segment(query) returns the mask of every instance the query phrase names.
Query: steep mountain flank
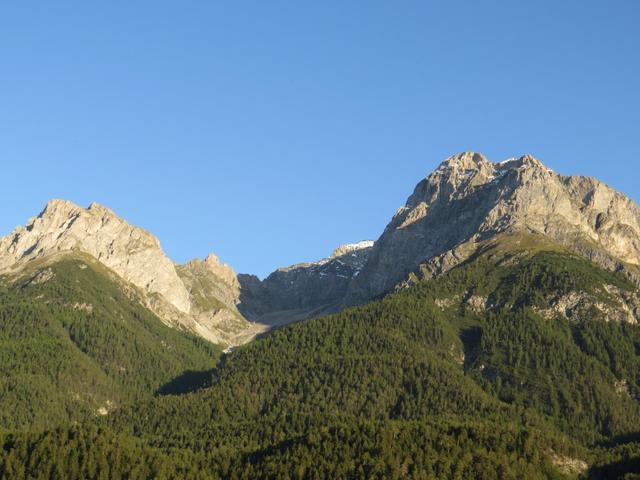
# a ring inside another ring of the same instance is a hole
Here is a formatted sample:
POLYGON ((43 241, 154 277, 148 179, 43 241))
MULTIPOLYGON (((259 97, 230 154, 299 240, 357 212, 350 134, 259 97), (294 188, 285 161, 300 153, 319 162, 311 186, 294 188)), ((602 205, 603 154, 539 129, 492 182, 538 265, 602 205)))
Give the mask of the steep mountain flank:
POLYGON ((16 274, 35 265, 53 264, 63 258, 79 254, 89 255, 117 275, 122 289, 135 288, 138 294, 136 298, 169 325, 193 332, 215 343, 225 345, 241 343, 255 334, 254 327, 237 312, 234 301, 233 285, 239 288, 234 272, 228 267, 220 265, 214 255, 203 261, 194 261, 184 266, 176 266, 164 253, 157 238, 144 230, 128 223, 109 209, 94 203, 85 209, 67 201, 51 200, 37 217, 30 219, 25 227, 18 227, 9 235, 0 239, 0 274, 16 274))
POLYGON ((67 201, 52 199, 38 216, 29 220, 26 226, 16 228, 13 233, 0 239, 0 272, 14 271, 35 259, 39 259, 62 252, 79 251, 91 255, 122 278, 150 294, 159 294, 171 305, 183 313, 188 313, 191 307, 189 295, 178 275, 171 260, 165 256, 156 237, 140 228, 132 226, 107 208, 94 203, 85 209, 67 201))
POLYGON ((373 246, 373 241, 362 241, 357 243, 343 245, 335 249, 331 256, 316 262, 299 264, 277 270, 261 282, 256 276, 242 275, 238 277, 241 287, 238 309, 248 318, 257 320, 270 326, 308 318, 336 310, 345 294, 352 279, 358 276, 367 260, 373 246))
POLYGON ((70 421, 91 419, 98 415, 107 415, 123 403, 150 396, 172 382, 184 373, 210 370, 216 363, 221 350, 199 337, 164 325, 159 318, 143 306, 137 288, 124 285, 120 277, 87 254, 75 252, 51 262, 33 261, 17 275, 0 275, 0 428, 47 427, 70 421))
POLYGON ((190 317, 196 321, 196 331, 217 343, 231 346, 241 344, 252 339, 256 335, 267 330, 264 325, 247 321, 237 308, 240 302, 241 286, 237 275, 229 265, 221 263, 217 256, 210 254, 203 260, 195 259, 184 265, 177 266, 178 273, 190 295, 192 305, 190 317))
MULTIPOLYGON (((475 252, 477 243, 504 232, 537 233, 548 237, 610 269, 624 269, 626 264, 640 265, 640 207, 629 199, 593 178, 558 175, 530 155, 493 164, 478 153, 466 152, 449 158, 417 186, 404 207, 400 208, 376 243, 362 272, 350 285, 345 304, 361 303, 391 290, 413 273, 431 276, 449 269, 475 252)), ((637 274, 637 269, 626 267, 630 275, 637 274)))

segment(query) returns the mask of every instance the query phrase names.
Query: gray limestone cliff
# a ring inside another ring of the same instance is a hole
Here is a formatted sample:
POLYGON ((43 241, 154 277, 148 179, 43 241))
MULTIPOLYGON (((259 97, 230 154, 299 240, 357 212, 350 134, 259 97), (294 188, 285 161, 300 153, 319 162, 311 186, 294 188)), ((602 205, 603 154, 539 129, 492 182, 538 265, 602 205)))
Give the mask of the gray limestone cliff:
POLYGON ((299 264, 277 270, 261 281, 256 276, 242 275, 238 276, 241 286, 238 308, 248 318, 257 320, 268 325, 275 325, 308 318, 335 311, 339 306, 352 280, 359 275, 373 247, 373 241, 363 241, 356 243, 343 245, 335 249, 331 256, 316 262, 299 264))
POLYGON ((0 239, 0 273, 15 270, 33 260, 65 252, 76 251, 88 254, 116 273, 123 279, 150 294, 159 294, 170 304, 182 313, 188 313, 191 306, 189 295, 178 275, 171 260, 164 254, 156 237, 142 229, 129 224, 107 208, 94 203, 87 208, 82 208, 70 202, 61 200, 51 200, 37 217, 30 219, 25 227, 18 227, 11 234, 0 239))
POLYGON ((377 241, 362 272, 351 284, 345 300, 345 305, 361 303, 390 291, 411 274, 421 269, 436 274, 446 270, 467 258, 473 251, 476 244, 498 234, 519 232, 544 235, 609 268, 623 268, 625 264, 640 265, 640 207, 624 195, 589 177, 558 175, 530 155, 494 164, 478 153, 466 152, 449 158, 417 186, 404 207, 400 208, 377 241))

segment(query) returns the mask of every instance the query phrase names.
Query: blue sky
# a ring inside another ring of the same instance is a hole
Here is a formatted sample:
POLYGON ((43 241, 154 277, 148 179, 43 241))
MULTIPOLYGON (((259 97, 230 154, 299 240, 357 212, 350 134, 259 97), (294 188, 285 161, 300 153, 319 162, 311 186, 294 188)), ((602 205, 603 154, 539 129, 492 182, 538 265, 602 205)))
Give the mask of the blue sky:
POLYGON ((594 175, 638 201, 640 145, 640 1, 475 1, 196 1, 139 1, 1 2, 0 7, 0 233, 5 234, 40 211, 49 198, 66 198, 85 206, 94 200, 110 207, 126 219, 155 233, 170 256, 180 262, 213 251, 239 271, 264 275, 276 267, 326 256, 337 244, 377 237, 419 180, 448 155, 465 150, 481 151, 494 161, 530 152, 559 173, 594 175))

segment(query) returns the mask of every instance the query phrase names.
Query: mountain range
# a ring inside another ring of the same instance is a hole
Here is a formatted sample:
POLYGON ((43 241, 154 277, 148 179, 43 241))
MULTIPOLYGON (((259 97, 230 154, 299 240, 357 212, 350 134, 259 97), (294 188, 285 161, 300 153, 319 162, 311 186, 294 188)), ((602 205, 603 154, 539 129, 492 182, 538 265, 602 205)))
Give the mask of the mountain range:
POLYGON ((447 159, 418 184, 377 238, 339 246, 325 259, 278 269, 265 278, 235 272, 214 254, 179 265, 168 259, 156 237, 95 203, 85 209, 65 200, 51 200, 41 213, 0 240, 0 478, 639 478, 640 461, 640 206, 594 178, 558 175, 530 155, 495 163, 475 152, 463 152, 447 159))
POLYGON ((226 347, 242 344, 273 327, 330 313, 369 301, 421 279, 437 276, 470 258, 483 242, 497 235, 517 232, 546 237, 610 270, 622 271, 636 282, 640 282, 640 208, 634 202, 593 178, 558 175, 530 155, 493 164, 479 153, 466 152, 449 158, 417 185, 404 206, 399 209, 376 241, 363 241, 338 247, 329 257, 276 270, 263 280, 252 275, 238 274, 212 254, 203 260, 193 260, 184 265, 174 264, 162 250, 158 239, 150 233, 129 224, 109 209, 94 203, 85 209, 67 201, 51 200, 39 215, 0 240, 0 273, 16 274, 36 260, 44 266, 73 251, 88 254, 115 273, 123 282, 138 290, 144 303, 168 325, 178 326, 226 347))

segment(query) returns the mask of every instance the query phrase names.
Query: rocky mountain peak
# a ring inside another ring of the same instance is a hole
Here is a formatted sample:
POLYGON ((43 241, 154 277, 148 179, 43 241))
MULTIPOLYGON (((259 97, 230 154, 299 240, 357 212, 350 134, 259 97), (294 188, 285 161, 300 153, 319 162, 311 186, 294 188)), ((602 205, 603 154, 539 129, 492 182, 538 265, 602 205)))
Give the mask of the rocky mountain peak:
POLYGON ((221 262, 219 258, 215 254, 211 253, 206 256, 204 263, 209 270, 215 275, 227 284, 234 285, 238 284, 237 278, 237 274, 230 265, 221 262))
POLYGON ((334 259, 350 253, 358 252, 372 248, 375 242, 371 240, 364 240, 359 242, 341 245, 335 249, 332 253, 330 258, 334 259))
POLYGON ((494 163, 477 153, 466 152, 447 158, 437 169, 418 184, 404 206, 400 208, 374 246, 365 266, 349 288, 347 304, 356 303, 376 297, 390 290, 421 265, 439 258, 435 271, 449 268, 465 258, 461 246, 470 245, 500 233, 521 232, 543 235, 611 268, 622 262, 640 265, 640 207, 626 197, 594 179, 586 177, 566 177, 557 174, 531 155, 494 163))
POLYGON ((144 230, 129 224, 107 208, 94 203, 87 209, 68 201, 55 199, 50 201, 37 217, 30 219, 25 227, 18 227, 9 235, 0 239, 0 272, 14 271, 34 260, 58 254, 77 251, 91 255, 124 279, 150 294, 160 294, 170 304, 180 311, 186 313, 190 308, 189 294, 177 275, 173 262, 165 256, 156 237, 144 230))
POLYGON ((39 216, 56 211, 67 211, 74 210, 80 208, 72 202, 62 199, 50 199, 47 203, 39 216))
POLYGON ((117 217, 117 216, 114 211, 109 208, 95 202, 92 202, 89 206, 87 210, 96 214, 106 216, 110 216, 117 217))
POLYGON ((548 170, 549 170, 542 162, 533 156, 529 154, 525 154, 518 159, 518 162, 522 165, 530 166, 538 168, 542 168, 548 170))
POLYGON ((440 164, 436 170, 425 179, 427 180, 431 179, 435 182, 443 182, 458 185, 464 181, 476 176, 480 174, 488 177, 494 170, 494 165, 481 154, 474 152, 463 152, 450 157, 440 164))
POLYGON ((481 166, 490 163, 485 156, 480 153, 471 151, 467 151, 452 155, 446 159, 440 164, 439 169, 444 167, 453 168, 481 168, 481 166))
POLYGON ((529 170, 552 173, 552 170, 545 166, 541 161, 530 155, 524 155, 518 158, 512 158, 496 163, 490 161, 481 154, 473 152, 464 152, 450 157, 439 165, 437 169, 425 178, 424 182, 431 185, 440 184, 447 184, 455 187, 476 186, 499 179, 509 172, 522 172, 529 170))

